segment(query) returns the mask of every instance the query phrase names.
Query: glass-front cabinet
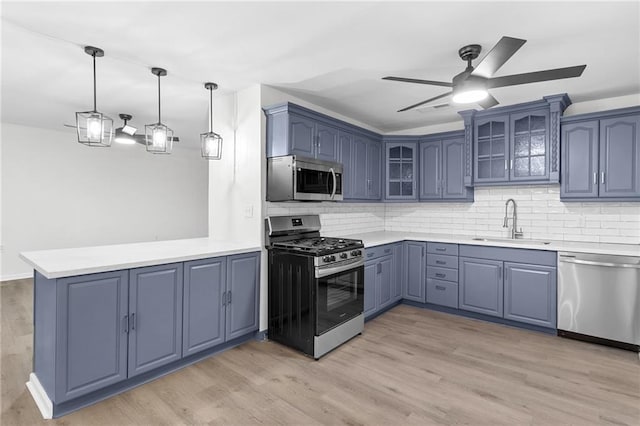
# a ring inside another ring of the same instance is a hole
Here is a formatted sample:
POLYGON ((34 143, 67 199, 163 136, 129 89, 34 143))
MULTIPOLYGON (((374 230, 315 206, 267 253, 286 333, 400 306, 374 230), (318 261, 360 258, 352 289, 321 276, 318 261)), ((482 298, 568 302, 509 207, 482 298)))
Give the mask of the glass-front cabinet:
POLYGON ((536 180, 548 177, 549 172, 548 162, 549 164, 548 154, 549 114, 548 110, 542 110, 527 113, 511 114, 510 124, 513 133, 511 140, 510 180, 536 180))
POLYGON ((395 143, 386 143, 385 147, 386 171, 386 180, 385 199, 392 199, 412 200, 417 199, 417 181, 416 177, 417 169, 417 144, 414 142, 405 142, 395 143))
POLYGON ((475 133, 476 137, 475 144, 476 159, 474 181, 478 183, 485 182, 490 183, 508 181, 508 151, 509 119, 509 115, 505 115, 487 119, 483 119, 475 121, 475 133))

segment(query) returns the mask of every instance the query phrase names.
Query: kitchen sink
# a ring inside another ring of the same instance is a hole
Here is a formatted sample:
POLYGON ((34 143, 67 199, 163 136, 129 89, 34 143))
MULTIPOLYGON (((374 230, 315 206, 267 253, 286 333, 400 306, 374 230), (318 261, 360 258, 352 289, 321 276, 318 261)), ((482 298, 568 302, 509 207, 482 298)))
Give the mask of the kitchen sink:
POLYGON ((473 241, 494 242, 504 243, 523 244, 546 245, 552 244, 548 241, 535 240, 519 239, 497 238, 487 238, 477 237, 472 239, 473 241))

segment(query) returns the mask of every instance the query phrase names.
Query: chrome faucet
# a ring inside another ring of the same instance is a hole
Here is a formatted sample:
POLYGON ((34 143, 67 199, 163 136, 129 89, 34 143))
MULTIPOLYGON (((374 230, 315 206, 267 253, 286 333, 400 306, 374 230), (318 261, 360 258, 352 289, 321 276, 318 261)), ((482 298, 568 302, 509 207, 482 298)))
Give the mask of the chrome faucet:
POLYGON ((505 213, 503 225, 503 228, 508 228, 508 208, 509 202, 513 202, 513 214, 512 221, 513 219, 512 227, 511 238, 514 239, 523 237, 523 233, 522 228, 517 232, 517 208, 516 201, 511 198, 506 201, 505 206, 505 213))

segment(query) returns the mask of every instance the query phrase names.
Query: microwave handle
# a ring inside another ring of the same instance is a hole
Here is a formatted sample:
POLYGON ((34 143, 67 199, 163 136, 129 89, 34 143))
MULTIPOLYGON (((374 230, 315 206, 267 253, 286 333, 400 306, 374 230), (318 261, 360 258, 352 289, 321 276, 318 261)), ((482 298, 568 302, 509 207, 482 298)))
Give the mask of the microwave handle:
POLYGON ((331 196, 332 201, 333 200, 335 196, 337 187, 337 180, 335 172, 333 168, 330 168, 329 171, 332 175, 333 181, 333 188, 331 196))

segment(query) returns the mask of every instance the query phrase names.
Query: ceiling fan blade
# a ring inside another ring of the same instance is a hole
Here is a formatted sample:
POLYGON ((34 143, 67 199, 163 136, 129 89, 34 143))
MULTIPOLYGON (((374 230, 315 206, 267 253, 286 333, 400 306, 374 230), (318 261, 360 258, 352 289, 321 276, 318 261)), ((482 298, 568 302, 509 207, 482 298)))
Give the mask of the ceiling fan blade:
POLYGON ((492 78, 487 81, 487 88, 495 88, 516 85, 567 78, 580 77, 587 65, 579 65, 581 66, 576 66, 526 73, 492 78))
POLYGON ((445 93, 437 96, 421 102, 402 109, 398 110, 398 112, 403 112, 420 106, 435 100, 451 95, 454 92, 447 92, 445 93))
POLYGON ((381 79, 386 80, 403 82, 423 84, 434 85, 439 86, 450 87, 454 86, 450 82, 446 82, 426 80, 416 79, 397 77, 388 76, 381 79))
POLYGON ((497 70, 508 61, 510 57, 526 43, 526 40, 503 36, 499 41, 474 69, 472 75, 488 78, 492 77, 497 70))
POLYGON ((478 102, 478 106, 479 104, 483 109, 487 109, 499 104, 499 103, 491 94, 487 94, 489 95, 484 99, 483 100, 478 102))

